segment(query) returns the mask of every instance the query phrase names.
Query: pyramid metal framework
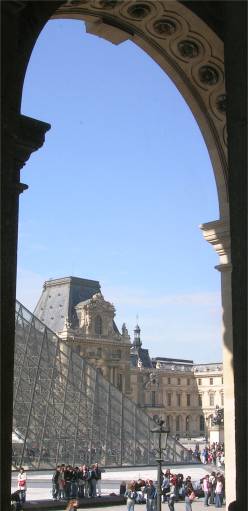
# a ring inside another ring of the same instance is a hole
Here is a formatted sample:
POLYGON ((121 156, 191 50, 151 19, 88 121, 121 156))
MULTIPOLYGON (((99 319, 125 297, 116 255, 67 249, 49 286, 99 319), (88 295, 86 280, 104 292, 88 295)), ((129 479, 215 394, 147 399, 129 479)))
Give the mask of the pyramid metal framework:
MULTIPOLYGON (((42 469, 52 467, 60 463, 75 465, 98 462, 103 466, 151 465, 156 463, 156 447, 154 437, 150 430, 155 426, 153 420, 141 409, 104 378, 101 374, 76 352, 76 348, 61 341, 58 336, 17 301, 16 306, 16 334, 14 380, 13 429, 13 468, 22 465, 35 469, 42 469)), ((188 452, 176 439, 169 436, 164 457, 169 463, 190 462, 188 452)))

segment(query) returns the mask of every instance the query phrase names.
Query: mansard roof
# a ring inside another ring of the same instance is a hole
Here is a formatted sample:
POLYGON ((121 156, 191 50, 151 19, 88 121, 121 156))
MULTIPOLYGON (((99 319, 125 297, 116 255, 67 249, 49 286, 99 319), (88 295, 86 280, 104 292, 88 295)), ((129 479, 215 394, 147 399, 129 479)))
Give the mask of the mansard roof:
POLYGON ((149 355, 149 351, 150 350, 139 347, 137 348, 133 347, 131 348, 130 357, 130 363, 132 368, 137 367, 138 363, 138 360, 140 360, 143 368, 151 368, 153 367, 152 362, 149 355))
POLYGON ((99 281, 92 280, 69 276, 62 278, 45 281, 42 293, 34 311, 35 315, 50 328, 56 332, 62 331, 67 317, 72 326, 76 326, 77 318, 74 308, 78 303, 90 299, 95 294, 100 292, 101 288, 99 281))

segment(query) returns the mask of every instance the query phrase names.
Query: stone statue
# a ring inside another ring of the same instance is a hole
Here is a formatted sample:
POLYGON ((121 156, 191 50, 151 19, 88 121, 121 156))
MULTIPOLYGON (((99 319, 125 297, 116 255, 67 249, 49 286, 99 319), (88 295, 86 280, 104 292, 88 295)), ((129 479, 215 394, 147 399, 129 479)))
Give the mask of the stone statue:
POLYGON ((66 317, 64 325, 65 329, 70 329, 72 326, 72 324, 68 317, 66 317))
POLYGON ((211 422, 213 426, 216 425, 224 425, 224 409, 220 409, 218 405, 216 405, 216 407, 214 415, 212 418, 211 422))
POLYGON ((127 335, 128 337, 128 331, 126 327, 126 325, 127 324, 123 323, 122 328, 122 335, 126 337, 127 335))

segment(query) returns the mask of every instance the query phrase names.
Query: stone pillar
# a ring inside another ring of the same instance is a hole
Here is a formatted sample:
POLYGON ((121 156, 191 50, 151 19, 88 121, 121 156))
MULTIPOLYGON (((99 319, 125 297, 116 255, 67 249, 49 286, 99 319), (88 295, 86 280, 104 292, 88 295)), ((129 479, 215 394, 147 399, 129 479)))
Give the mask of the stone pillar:
POLYGON ((235 500, 236 496, 236 475, 235 454, 236 450, 235 445, 235 412, 234 389, 233 352, 232 308, 231 272, 232 268, 230 259, 231 247, 229 222, 227 218, 200 225, 201 230, 202 228, 204 238, 214 247, 220 258, 220 264, 215 268, 221 272, 221 284, 222 306, 223 313, 222 318, 223 357, 224 400, 224 423, 226 426, 224 434, 225 446, 226 488, 226 502, 228 507, 229 503, 235 500))
POLYGON ((25 116, 21 115, 16 118, 15 124, 6 117, 3 122, 2 143, 2 210, 2 273, 1 277, 2 301, 2 337, 4 341, 1 347, 1 401, 4 412, 4 420, 2 424, 2 461, 1 465, 2 477, 2 501, 7 509, 10 498, 11 488, 12 430, 13 377, 14 363, 15 304, 16 294, 16 271, 17 249, 19 194, 28 187, 20 182, 20 170, 33 152, 42 146, 46 131, 50 129, 50 125, 25 116))
POLYGON ((211 445, 213 442, 222 443, 224 440, 224 429, 223 425, 216 425, 214 426, 210 426, 209 431, 209 441, 211 445))

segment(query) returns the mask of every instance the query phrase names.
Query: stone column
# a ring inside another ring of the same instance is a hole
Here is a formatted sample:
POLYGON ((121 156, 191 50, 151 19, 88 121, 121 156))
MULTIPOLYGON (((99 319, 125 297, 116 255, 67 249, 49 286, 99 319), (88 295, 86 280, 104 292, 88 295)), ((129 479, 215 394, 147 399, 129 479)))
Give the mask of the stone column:
POLYGON ((1 348, 1 399, 4 412, 4 420, 2 424, 2 463, 1 470, 3 475, 2 480, 2 502, 8 507, 11 490, 11 466, 12 440, 11 436, 12 428, 13 378, 14 362, 15 305, 16 293, 16 271, 19 195, 28 186, 20 183, 20 170, 33 152, 43 145, 45 132, 50 129, 50 125, 28 117, 21 115, 15 119, 15 123, 6 117, 3 121, 2 144, 2 205, 2 270, 1 274, 2 306, 2 334, 3 342, 1 348))
POLYGON ((231 275, 232 268, 230 258, 231 250, 229 220, 226 218, 200 225, 201 230, 202 228, 204 238, 211 244, 218 254, 220 258, 220 263, 216 268, 221 274, 221 284, 222 306, 223 313, 222 318, 223 359, 224 400, 224 422, 225 430, 224 434, 225 444, 226 490, 226 503, 228 508, 229 503, 235 500, 236 496, 236 488, 235 441, 235 412, 234 389, 233 352, 232 310, 231 275))

